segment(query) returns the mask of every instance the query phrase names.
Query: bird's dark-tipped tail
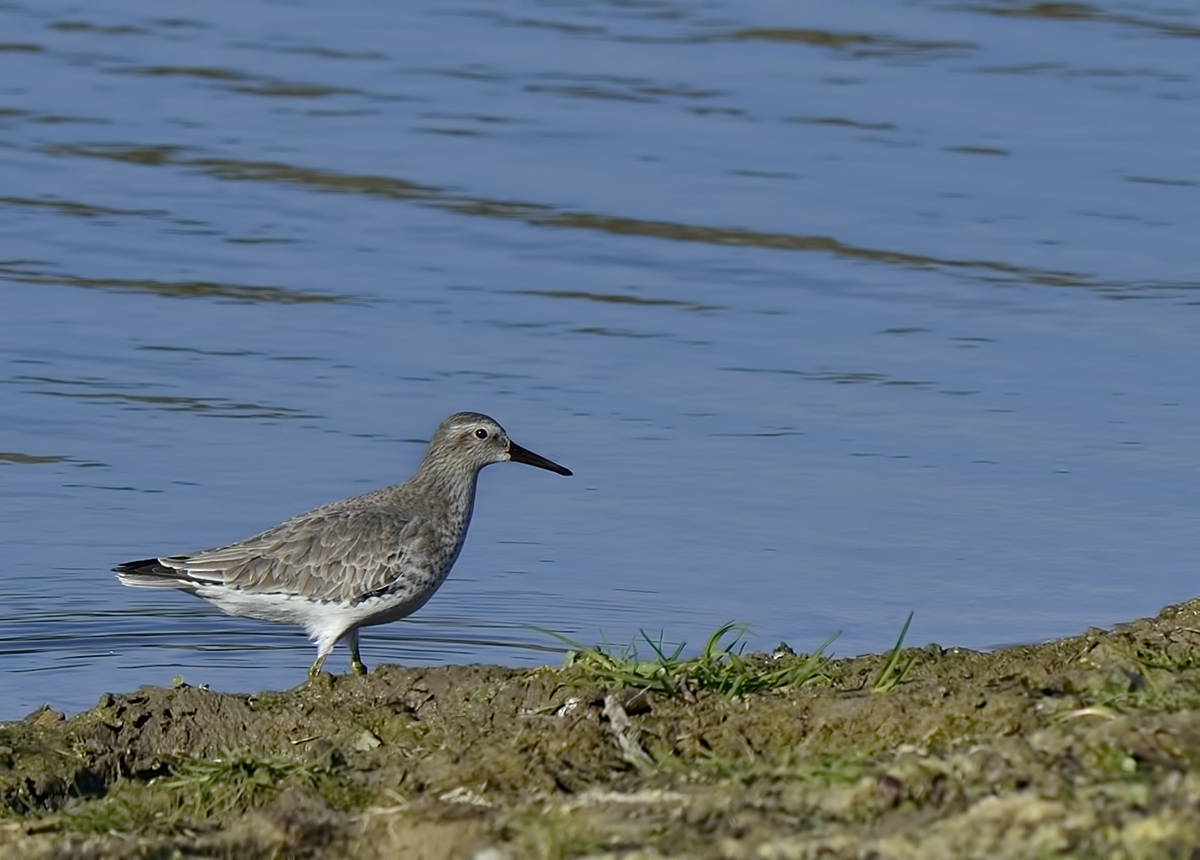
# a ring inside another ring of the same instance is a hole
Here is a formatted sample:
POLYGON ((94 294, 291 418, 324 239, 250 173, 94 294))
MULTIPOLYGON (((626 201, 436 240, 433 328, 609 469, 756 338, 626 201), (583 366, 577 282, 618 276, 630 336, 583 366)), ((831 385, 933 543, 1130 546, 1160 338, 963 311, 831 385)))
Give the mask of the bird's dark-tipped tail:
POLYGON ((153 558, 121 563, 113 569, 117 574, 119 581, 124 585, 134 587, 154 587, 187 588, 189 584, 186 580, 181 580, 179 571, 162 564, 159 558, 153 558))

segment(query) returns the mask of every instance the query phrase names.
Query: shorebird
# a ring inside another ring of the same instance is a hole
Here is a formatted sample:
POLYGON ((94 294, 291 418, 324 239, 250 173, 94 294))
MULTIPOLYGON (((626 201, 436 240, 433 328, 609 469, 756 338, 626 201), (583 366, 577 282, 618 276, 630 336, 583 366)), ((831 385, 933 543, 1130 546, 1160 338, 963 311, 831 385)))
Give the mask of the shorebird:
POLYGON ((114 568, 122 585, 175 588, 207 600, 226 613, 302 626, 319 649, 308 675, 315 678, 336 642, 344 640, 350 649, 353 672, 366 674, 359 652, 359 628, 399 620, 418 610, 442 584, 460 552, 472 514, 478 473, 485 465, 512 460, 568 476, 573 472, 512 442, 498 422, 483 414, 464 412, 452 415, 439 426, 415 475, 408 481, 316 508, 242 541, 192 554, 167 556, 123 563, 114 568))

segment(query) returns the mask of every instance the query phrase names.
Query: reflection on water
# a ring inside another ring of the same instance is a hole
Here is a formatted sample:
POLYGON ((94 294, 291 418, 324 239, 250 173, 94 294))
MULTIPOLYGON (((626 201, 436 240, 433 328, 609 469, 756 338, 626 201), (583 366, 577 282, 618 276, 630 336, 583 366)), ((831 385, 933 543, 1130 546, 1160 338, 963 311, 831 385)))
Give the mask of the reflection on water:
POLYGON ((795 376, 804 379, 831 382, 837 384, 864 384, 921 387, 927 387, 933 383, 912 380, 894 379, 878 373, 817 371, 806 371, 782 369, 727 367, 720 370, 738 373, 769 373, 795 376))
POLYGON ((167 297, 194 298, 221 298, 247 302, 298 303, 353 301, 350 297, 301 292, 278 287, 205 282, 166 282, 143 279, 93 278, 35 271, 24 266, 0 263, 0 279, 29 284, 47 284, 129 292, 141 292, 167 297))
MULTIPOLYGON (((183 157, 171 147, 137 147, 94 145, 54 147, 55 153, 106 158, 146 165, 178 165, 203 169, 214 177, 228 180, 301 184, 324 191, 363 194, 391 199, 416 201, 460 214, 520 220, 532 226, 600 231, 617 235, 654 237, 683 242, 756 247, 777 250, 817 252, 877 263, 916 268, 944 268, 963 275, 991 282, 1034 283, 1052 286, 1085 287, 1101 291, 1112 297, 1124 297, 1145 289, 1190 290, 1200 287, 1198 280, 1150 284, 1104 281, 1079 272, 1045 271, 997 261, 945 259, 902 252, 854 246, 829 237, 769 233, 740 229, 682 224, 578 212, 556 212, 543 204, 459 197, 438 189, 399 179, 375 176, 349 176, 273 163, 242 163, 224 159, 183 157)), ((335 301, 337 297, 292 294, 278 288, 207 284, 171 284, 155 292, 187 295, 211 293, 251 301, 335 301)), ((1007 154, 991 147, 947 147, 948 151, 978 154, 1007 154)), ((0 267, 0 277, 52 279, 50 275, 29 273, 10 274, 0 267)), ((113 289, 151 289, 138 283, 110 281, 113 289)), ((90 284, 84 279, 60 279, 59 283, 106 286, 109 280, 90 284)))
POLYGON ((33 455, 14 452, 0 452, 0 464, 9 463, 32 464, 52 463, 61 462, 67 459, 67 457, 51 455, 33 455))
POLYGON ((821 47, 840 49, 860 57, 893 57, 914 54, 935 54, 950 56, 968 53, 977 46, 969 42, 908 40, 894 37, 861 33, 835 32, 813 29, 781 28, 752 28, 736 31, 728 36, 733 39, 796 42, 821 47))
POLYGON ((162 216, 167 213, 160 211, 136 210, 125 210, 94 206, 69 201, 6 197, 0 197, 0 204, 9 206, 48 209, 60 214, 90 218, 104 216, 126 215, 149 216, 162 216))
POLYGON ((671 307, 677 307, 698 311, 713 311, 726 310, 723 306, 673 299, 644 297, 624 294, 600 294, 583 291, 565 290, 519 290, 515 293, 565 299, 575 299, 605 303, 671 307))
MULTIPOLYGON (((106 655, 148 647, 169 652, 220 652, 293 651, 308 644, 301 632, 271 625, 249 625, 213 612, 184 612, 168 607, 141 607, 138 628, 132 631, 128 613, 111 611, 73 613, 73 621, 83 629, 74 635, 62 635, 62 619, 52 614, 31 612, 0 618, 6 634, 0 637, 0 657, 35 654, 46 665, 79 658, 79 652, 106 655)), ((418 655, 435 654, 449 650, 469 654, 492 648, 512 653, 508 659, 527 664, 546 661, 546 656, 566 653, 563 644, 532 629, 468 619, 422 617, 371 631, 364 638, 364 653, 369 648, 375 662, 412 662, 418 655)))
POLYGON ((749 622, 760 646, 814 647, 839 628, 841 653, 886 648, 909 609, 917 613, 909 640, 982 647, 1076 632, 1193 596, 1198 545, 1197 228, 1195 9, 1132 3, 870 2, 851 4, 524 2, 493 8, 420 4, 361 6, 212 2, 172 18, 145 0, 81 7, 50 1, 0 7, 0 152, 6 165, 0 195, 0 475, 0 719, 40 706, 87 708, 102 691, 185 677, 229 690, 298 683, 312 654, 300 631, 225 617, 183 594, 152 599, 119 586, 109 568, 127 558, 236 540, 314 506, 408 477, 437 422, 462 408, 492 413, 532 449, 553 452, 579 476, 568 489, 502 470, 486 471, 468 544, 448 583, 418 617, 364 633, 366 662, 554 661, 559 644, 525 625, 554 629, 582 641, 630 642, 641 631, 698 644, 725 620, 749 622))
POLYGON ((1186 38, 1200 38, 1200 26, 1176 22, 1161 21, 1148 17, 1109 11, 1101 5, 1072 2, 1040 2, 1036 3, 974 4, 962 6, 966 10, 995 16, 1052 19, 1063 21, 1106 22, 1125 28, 1145 28, 1161 35, 1186 38))
MULTIPOLYGON (((25 384, 24 393, 106 402, 118 402, 146 408, 157 408, 225 417, 264 419, 311 417, 298 410, 281 407, 270 407, 257 404, 229 402, 223 398, 199 398, 165 395, 138 394, 127 391, 79 390, 73 387, 98 389, 146 388, 145 383, 124 384, 98 379, 63 380, 50 378, 17 376, 8 381, 19 384, 25 384)), ((226 355, 238 355, 235 351, 226 355)))

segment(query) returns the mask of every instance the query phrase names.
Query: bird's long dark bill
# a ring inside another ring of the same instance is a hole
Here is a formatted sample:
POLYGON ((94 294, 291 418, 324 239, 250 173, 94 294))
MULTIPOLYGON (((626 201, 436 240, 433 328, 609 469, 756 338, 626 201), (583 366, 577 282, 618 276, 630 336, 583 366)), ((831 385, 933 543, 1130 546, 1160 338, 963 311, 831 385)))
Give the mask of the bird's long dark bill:
POLYGON ((510 441, 509 446, 510 457, 512 461, 539 467, 568 477, 573 474, 570 470, 553 462, 510 441))

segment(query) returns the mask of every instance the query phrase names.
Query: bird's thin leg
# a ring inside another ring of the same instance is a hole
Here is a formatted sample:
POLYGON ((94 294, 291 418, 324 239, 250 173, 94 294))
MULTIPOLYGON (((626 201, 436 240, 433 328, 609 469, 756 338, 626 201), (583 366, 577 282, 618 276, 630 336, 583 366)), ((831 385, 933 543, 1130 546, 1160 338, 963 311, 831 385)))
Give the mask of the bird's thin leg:
POLYGON ((330 639, 323 637, 318 640, 318 654, 316 659, 310 668, 308 674, 310 679, 316 678, 321 671, 323 664, 336 643, 337 639, 330 639))
POLYGON ((310 679, 316 678, 319 673, 324 662, 327 656, 327 653, 319 653, 318 656, 308 671, 308 675, 310 679))
POLYGON ((357 674, 362 675, 366 675, 368 670, 361 660, 359 649, 359 638, 357 629, 352 629, 345 636, 347 644, 351 652, 351 668, 357 674))

